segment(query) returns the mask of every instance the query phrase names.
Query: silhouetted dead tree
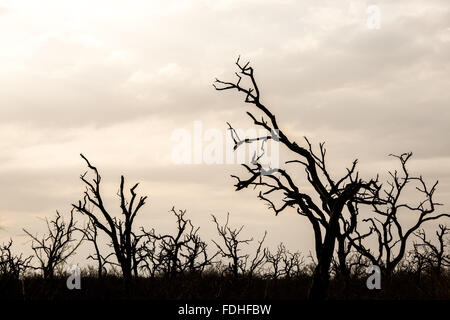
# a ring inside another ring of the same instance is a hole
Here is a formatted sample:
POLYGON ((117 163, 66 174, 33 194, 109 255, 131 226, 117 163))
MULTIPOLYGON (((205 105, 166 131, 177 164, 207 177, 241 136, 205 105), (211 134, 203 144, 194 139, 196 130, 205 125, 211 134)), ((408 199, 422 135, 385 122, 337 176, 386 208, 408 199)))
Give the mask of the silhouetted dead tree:
POLYGON ((158 243, 155 237, 155 232, 153 228, 150 232, 147 232, 142 228, 143 237, 140 245, 137 250, 137 254, 139 262, 139 268, 153 278, 160 272, 164 272, 164 265, 166 265, 166 257, 163 255, 162 250, 158 250, 158 243))
POLYGON ((6 277, 11 278, 18 279, 30 268, 31 264, 30 265, 33 256, 25 257, 24 258, 22 252, 19 256, 12 253, 11 249, 13 242, 10 238, 9 242, 0 246, 0 277, 6 277))
POLYGON ((103 256, 100 250, 98 239, 98 229, 96 225, 90 220, 84 228, 76 228, 84 234, 85 240, 91 242, 94 248, 95 252, 94 254, 89 254, 87 258, 97 262, 97 274, 98 278, 102 278, 103 276, 107 274, 107 270, 106 266, 111 263, 108 259, 115 253, 111 252, 105 256, 103 256))
POLYGON ((69 257, 73 255, 84 239, 84 236, 79 240, 75 239, 74 234, 76 230, 76 222, 74 222, 73 213, 73 209, 70 213, 70 218, 68 222, 66 222, 57 210, 56 217, 52 220, 46 219, 47 229, 48 233, 41 238, 24 229, 23 230, 32 240, 32 248, 39 262, 39 266, 34 268, 42 271, 44 278, 49 279, 53 278, 58 267, 62 266, 69 257))
POLYGON ((177 232, 173 235, 168 234, 164 235, 156 235, 154 230, 147 232, 143 231, 147 239, 144 243, 146 247, 142 246, 140 252, 141 258, 144 262, 145 267, 153 277, 158 270, 163 271, 166 276, 173 277, 179 274, 187 271, 193 273, 202 273, 207 266, 211 265, 212 260, 216 255, 209 257, 207 251, 207 243, 202 240, 198 233, 199 227, 195 228, 190 219, 185 218, 186 210, 176 210, 173 207, 170 211, 176 218, 177 232), (156 250, 159 246, 159 251, 156 250))
POLYGON ((268 250, 266 260, 269 265, 270 269, 270 277, 275 280, 283 276, 283 271, 281 264, 283 259, 286 254, 286 249, 283 243, 281 243, 277 248, 276 252, 272 253, 268 250))
POLYGON ((95 177, 91 180, 87 180, 87 172, 79 177, 86 186, 86 190, 82 201, 72 205, 80 213, 87 216, 96 227, 106 233, 110 240, 114 253, 119 265, 126 283, 129 283, 133 275, 138 277, 138 264, 136 251, 142 235, 136 235, 133 231, 133 223, 137 214, 145 203, 147 196, 142 196, 137 199, 136 189, 140 183, 137 183, 129 189, 131 196, 129 202, 126 198, 125 191, 125 180, 122 174, 118 195, 120 199, 120 209, 123 219, 119 219, 111 214, 105 207, 100 188, 101 181, 101 177, 96 167, 92 165, 85 156, 80 154, 95 177))
POLYGON ((264 235, 261 240, 258 241, 258 245, 254 255, 250 262, 250 256, 248 255, 245 259, 243 266, 243 270, 245 270, 245 274, 249 277, 253 277, 253 276, 258 274, 262 270, 267 259, 268 249, 266 248, 262 248, 263 245, 265 241, 267 235, 267 231, 265 231, 264 235))
POLYGON ((291 253, 285 246, 283 243, 280 243, 277 248, 276 252, 272 253, 268 249, 266 257, 266 261, 269 266, 269 271, 267 276, 273 279, 298 277, 305 273, 304 268, 304 260, 301 254, 298 252, 291 253))
POLYGON ((232 228, 228 226, 229 222, 229 214, 227 214, 227 218, 225 224, 221 226, 216 217, 212 215, 218 233, 220 238, 223 243, 222 245, 218 244, 216 241, 212 240, 219 251, 219 254, 224 258, 230 260, 228 265, 227 270, 234 278, 238 278, 241 275, 246 275, 253 276, 263 265, 266 259, 267 249, 261 249, 267 234, 265 231, 263 238, 258 242, 258 246, 253 259, 250 260, 250 254, 241 253, 242 249, 242 246, 250 244, 253 240, 253 238, 247 239, 239 239, 240 234, 243 229, 243 224, 241 227, 232 229, 232 228))
POLYGON ((284 277, 289 279, 290 278, 297 277, 297 278, 305 273, 304 270, 304 259, 300 252, 291 252, 287 250, 286 250, 285 254, 282 259, 282 264, 284 277))
MULTIPOLYGON (((413 153, 405 153, 399 156, 392 155, 399 160, 401 165, 401 171, 388 172, 392 181, 388 181, 389 188, 378 190, 372 197, 373 201, 371 207, 376 217, 370 217, 362 220, 369 224, 369 231, 362 234, 357 230, 349 238, 353 246, 373 264, 378 265, 385 276, 389 277, 404 257, 409 237, 425 223, 445 217, 450 217, 450 214, 435 214, 435 208, 441 204, 434 201, 433 197, 438 183, 437 181, 430 187, 425 182, 422 176, 411 176, 407 168, 407 163, 413 153), (400 197, 406 192, 406 186, 416 184, 415 188, 423 198, 415 205, 403 202, 400 197), (416 220, 413 224, 406 228, 399 220, 402 211, 408 211, 412 214, 416 213, 416 220), (375 237, 377 241, 376 250, 372 251, 365 242, 371 238, 375 237)), ((359 207, 354 207, 353 210, 357 211, 359 207)))
POLYGON ((248 63, 242 64, 238 58, 236 62, 238 70, 236 74, 237 78, 236 82, 227 82, 216 79, 214 86, 216 90, 235 90, 245 95, 245 102, 254 105, 261 116, 257 116, 250 112, 246 112, 255 126, 265 131, 264 135, 242 139, 238 135, 234 128, 228 123, 234 143, 234 149, 249 143, 262 142, 263 146, 265 142, 272 140, 287 148, 295 158, 285 163, 286 167, 296 165, 305 170, 307 180, 314 190, 313 195, 307 194, 309 186, 302 186, 299 182, 295 182, 288 170, 283 168, 271 168, 265 169, 260 162, 264 150, 259 154, 255 153, 250 165, 243 165, 249 176, 245 178, 234 176, 237 181, 236 186, 237 191, 249 187, 260 188, 259 198, 267 203, 272 210, 277 214, 289 207, 295 208, 299 214, 308 218, 314 231, 315 241, 315 249, 318 262, 314 275, 314 279, 309 295, 310 299, 325 299, 329 281, 329 271, 338 235, 341 233, 340 221, 347 204, 352 202, 360 194, 364 194, 364 190, 376 187, 376 181, 372 180, 365 182, 360 179, 356 171, 356 159, 342 177, 336 179, 330 174, 325 160, 326 150, 323 143, 319 144, 319 153, 314 152, 311 144, 306 138, 303 146, 288 138, 278 123, 275 116, 261 101, 260 91, 254 76, 254 70, 248 63), (282 203, 277 207, 274 199, 277 194, 282 197, 282 203), (243 83, 243 79, 248 81, 248 86, 243 83))
POLYGON ((212 265, 212 261, 218 253, 213 254, 212 256, 208 256, 207 247, 208 247, 207 243, 203 241, 197 233, 198 228, 191 232, 188 236, 188 241, 184 247, 184 253, 182 250, 181 255, 185 258, 185 262, 183 266, 183 271, 186 270, 192 273, 197 273, 202 274, 206 267, 212 265))
POLYGON ((161 249, 166 259, 166 265, 165 269, 168 276, 172 277, 176 275, 177 273, 182 271, 181 253, 184 247, 190 240, 187 234, 188 232, 190 234, 194 232, 194 228, 190 220, 185 218, 186 210, 181 210, 177 211, 173 207, 170 212, 174 214, 177 220, 177 231, 174 236, 170 235, 154 235, 155 239, 161 241, 161 249), (188 231, 188 227, 190 230, 188 231))
POLYGON ((421 268, 419 270, 424 268, 425 266, 429 267, 431 272, 435 274, 439 277, 441 274, 444 268, 450 267, 450 253, 446 252, 446 236, 450 233, 450 229, 446 225, 440 224, 438 229, 436 233, 438 243, 439 244, 435 245, 429 240, 426 237, 425 231, 422 228, 413 234, 422 241, 418 243, 414 243, 414 256, 416 261, 420 264, 421 268))

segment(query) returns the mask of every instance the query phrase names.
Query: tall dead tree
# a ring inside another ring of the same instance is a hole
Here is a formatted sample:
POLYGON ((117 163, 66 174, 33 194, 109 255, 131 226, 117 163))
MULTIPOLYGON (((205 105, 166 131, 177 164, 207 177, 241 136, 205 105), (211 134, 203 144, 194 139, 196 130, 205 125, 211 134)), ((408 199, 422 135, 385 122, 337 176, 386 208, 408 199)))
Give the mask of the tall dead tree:
POLYGON ((277 168, 264 168, 260 161, 262 154, 255 154, 250 164, 242 164, 249 176, 244 178, 233 176, 237 181, 235 185, 237 191, 250 187, 260 188, 259 198, 267 203, 272 210, 277 214, 289 207, 295 208, 299 215, 305 216, 309 221, 314 231, 315 241, 315 249, 318 263, 314 273, 313 282, 309 295, 310 299, 325 299, 329 281, 329 271, 338 235, 344 232, 339 224, 346 206, 367 189, 374 188, 376 184, 373 180, 366 182, 360 179, 356 171, 356 159, 341 178, 333 178, 329 172, 325 159, 326 150, 323 143, 319 144, 319 153, 315 152, 307 139, 303 145, 299 144, 288 137, 279 125, 275 116, 261 101, 261 94, 254 75, 254 70, 248 63, 242 64, 239 59, 235 62, 238 69, 236 82, 228 82, 216 79, 214 84, 215 90, 235 90, 244 95, 245 102, 254 106, 258 115, 248 110, 247 114, 257 128, 264 130, 264 135, 241 139, 233 127, 228 123, 234 143, 234 150, 247 143, 264 142, 273 140, 291 152, 293 158, 277 168), (293 180, 290 171, 304 169, 309 187, 293 180), (278 207, 275 203, 276 194, 283 199, 278 207), (310 185, 313 189, 312 194, 308 194, 310 185))
MULTIPOLYGON (((446 217, 450 217, 450 215, 445 213, 439 214, 435 212, 440 203, 435 202, 434 195, 438 182, 436 181, 431 187, 427 185, 422 176, 411 176, 406 164, 411 157, 413 153, 405 153, 400 155, 391 155, 399 160, 401 168, 400 171, 389 172, 390 179, 387 183, 388 187, 383 189, 379 189, 372 196, 368 196, 366 199, 372 198, 371 208, 375 216, 361 220, 368 224, 369 230, 363 234, 355 228, 349 239, 354 247, 373 264, 379 266, 382 272, 386 277, 390 277, 392 273, 402 260, 406 252, 409 237, 425 223, 431 221, 446 217), (417 204, 412 204, 405 202, 402 196, 407 192, 407 186, 413 186, 418 193, 422 197, 417 204), (408 226, 400 221, 402 214, 414 217, 415 221, 408 226), (375 251, 371 249, 370 243, 370 239, 376 239, 375 251)), ((356 206, 351 209, 355 211, 355 217, 360 207, 356 206)))
POLYGON ((70 214, 70 218, 68 222, 66 222, 57 210, 56 217, 50 221, 46 218, 47 230, 49 232, 41 237, 32 234, 24 228, 23 230, 32 240, 32 248, 39 263, 39 267, 34 268, 42 271, 44 278, 49 279, 54 279, 55 271, 66 262, 68 258, 72 256, 85 238, 83 237, 78 241, 74 236, 76 230, 76 223, 73 216, 73 209, 70 214))
POLYGON ((117 260, 122 272, 125 282, 129 283, 134 273, 135 278, 138 274, 137 256, 136 251, 142 235, 136 235, 133 231, 133 223, 137 214, 145 203, 147 196, 143 196, 137 197, 136 190, 139 184, 139 182, 129 189, 131 197, 128 202, 125 192, 125 180, 123 174, 121 177, 118 195, 120 199, 120 212, 124 219, 117 218, 105 207, 100 188, 101 184, 101 177, 96 167, 91 164, 85 156, 81 154, 81 156, 94 176, 90 181, 87 177, 87 172, 81 175, 80 178, 86 187, 83 199, 76 204, 71 204, 75 209, 82 214, 87 216, 94 225, 108 236, 111 242, 117 260))

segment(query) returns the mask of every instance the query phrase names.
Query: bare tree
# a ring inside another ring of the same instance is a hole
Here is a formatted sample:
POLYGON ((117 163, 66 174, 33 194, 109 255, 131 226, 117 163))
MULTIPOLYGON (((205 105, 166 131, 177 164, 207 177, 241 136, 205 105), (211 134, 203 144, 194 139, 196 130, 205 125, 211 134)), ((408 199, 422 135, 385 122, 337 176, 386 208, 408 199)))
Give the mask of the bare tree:
POLYGON ((202 273, 207 266, 211 265, 211 261, 216 255, 208 258, 207 245, 201 238, 198 233, 200 227, 194 227, 191 220, 186 218, 186 210, 177 210, 173 207, 170 211, 176 218, 176 225, 177 229, 175 234, 156 235, 154 230, 147 232, 143 231, 147 239, 140 251, 141 257, 145 262, 145 266, 153 275, 157 271, 155 268, 162 270, 166 276, 173 277, 180 273, 187 271, 194 273, 202 273), (149 265, 153 263, 153 268, 149 265), (159 246, 159 252, 156 250, 159 246))
MULTIPOLYGON (((363 219, 363 222, 369 223, 369 231, 362 234, 357 230, 349 238, 353 246, 373 264, 378 265, 385 276, 389 277, 404 257, 409 237, 425 223, 431 221, 450 216, 449 214, 435 214, 436 207, 440 205, 433 198, 438 182, 436 181, 431 187, 427 185, 422 176, 411 176, 407 168, 407 163, 413 153, 405 153, 401 155, 391 155, 400 161, 401 167, 400 171, 389 172, 391 180, 387 183, 388 187, 384 189, 379 189, 372 196, 373 201, 371 207, 376 216, 363 219), (414 185, 416 190, 423 198, 415 205, 404 202, 401 196, 407 192, 407 185, 414 185), (399 219, 402 211, 408 211, 412 214, 416 214, 415 222, 408 227, 401 223, 399 219), (376 250, 372 250, 368 244, 370 238, 375 238, 377 241, 376 250)), ((354 207, 353 210, 358 211, 358 207, 354 207)))
POLYGON ((450 233, 450 229, 446 225, 440 224, 436 233, 438 243, 439 244, 435 245, 429 240, 426 237, 425 231, 422 228, 413 234, 422 242, 414 243, 415 253, 415 257, 420 266, 425 267, 421 264, 426 264, 430 269, 433 272, 439 277, 441 275, 443 268, 450 267, 450 253, 446 252, 447 245, 445 241, 446 240, 446 236, 450 233))
POLYGON ((35 269, 42 270, 44 278, 52 279, 54 277, 56 269, 64 264, 69 257, 71 257, 84 239, 84 236, 79 240, 75 239, 74 235, 76 228, 73 216, 73 209, 70 213, 70 218, 68 222, 66 222, 57 210, 56 217, 50 221, 46 218, 47 230, 49 232, 41 237, 32 234, 24 228, 23 230, 32 240, 32 248, 39 262, 39 266, 35 269))
POLYGON ((241 227, 232 229, 229 225, 229 212, 225 224, 221 226, 216 217, 212 215, 219 236, 223 243, 222 245, 218 244, 216 241, 212 240, 219 251, 219 253, 222 257, 230 260, 227 271, 231 273, 234 278, 237 278, 241 275, 248 275, 253 276, 258 269, 262 267, 268 250, 262 249, 267 233, 266 231, 262 239, 258 242, 258 246, 253 259, 250 260, 250 254, 241 253, 243 245, 247 245, 253 241, 253 238, 247 239, 239 239, 241 231, 243 230, 243 224, 241 227))
POLYGON ((282 262, 283 260, 286 256, 286 249, 283 243, 280 243, 277 248, 276 252, 272 253, 268 250, 266 260, 270 267, 270 277, 275 280, 283 276, 285 270, 283 270, 282 266, 282 262))
POLYGON ((91 242, 94 248, 95 252, 94 254, 89 254, 87 258, 97 262, 97 274, 98 278, 102 278, 107 272, 106 266, 111 263, 108 259, 115 253, 111 252, 105 256, 103 256, 100 250, 100 246, 98 238, 98 229, 95 223, 94 224, 90 219, 86 226, 82 228, 76 228, 84 234, 85 240, 91 242))
POLYGON ((163 250, 158 250, 158 242, 155 236, 155 232, 153 229, 149 232, 147 232, 142 228, 143 236, 140 245, 137 250, 137 254, 139 263, 139 268, 146 273, 152 278, 156 276, 158 272, 162 272, 164 270, 167 260, 162 251, 163 250))
POLYGON ((303 274, 304 274, 304 259, 300 252, 291 252, 288 250, 286 250, 284 255, 282 259, 282 262, 284 277, 288 279, 290 278, 297 277, 297 278, 303 274))
POLYGON ((228 123, 236 149, 245 144, 260 142, 264 143, 273 140, 290 151, 294 158, 284 163, 287 168, 264 168, 260 161, 264 151, 254 155, 250 165, 244 164, 243 166, 248 174, 247 178, 234 177, 237 181, 235 185, 237 191, 249 187, 260 188, 259 198, 267 203, 272 210, 277 214, 289 207, 295 208, 299 215, 305 216, 309 221, 314 231, 316 256, 318 261, 314 274, 313 282, 309 295, 310 299, 325 299, 329 281, 329 271, 338 235, 342 233, 340 223, 346 206, 358 197, 363 201, 364 190, 373 188, 377 185, 373 179, 366 183, 360 179, 356 171, 356 159, 342 177, 336 179, 330 174, 325 160, 326 150, 323 143, 319 144, 319 153, 314 152, 311 144, 306 138, 303 146, 287 137, 283 130, 279 125, 274 114, 262 103, 260 91, 255 78, 253 69, 248 63, 242 64, 239 59, 235 62, 238 69, 236 82, 228 82, 216 79, 214 86, 217 90, 236 90, 244 95, 246 103, 254 105, 260 116, 248 111, 247 114, 257 128, 264 130, 266 134, 259 136, 241 139, 233 127, 228 123), (313 195, 308 194, 309 188, 294 181, 289 171, 289 166, 299 166, 305 170, 308 183, 313 189, 313 195), (283 198, 278 207, 275 202, 276 194, 283 198), (247 80, 248 85, 242 84, 247 80))
POLYGON ((280 243, 277 248, 274 254, 267 249, 266 261, 269 266, 269 271, 268 276, 273 279, 299 277, 304 271, 304 260, 302 256, 299 252, 290 252, 283 243, 280 243))
POLYGON ((262 247, 265 241, 267 235, 267 231, 265 231, 264 236, 258 242, 258 243, 253 259, 250 260, 250 255, 248 255, 245 259, 243 266, 244 264, 244 269, 247 276, 252 277, 255 275, 259 274, 259 273, 263 268, 265 264, 267 259, 268 249, 262 247))
POLYGON ((23 257, 23 254, 17 255, 13 254, 11 249, 13 242, 10 238, 9 242, 0 246, 0 277, 11 277, 15 279, 19 279, 19 277, 26 273, 26 272, 30 267, 30 263, 33 257, 34 256, 23 257))
POLYGON ((125 282, 129 283, 133 275, 138 277, 138 267, 136 250, 142 235, 136 235, 133 231, 133 223, 137 214, 145 203, 147 196, 142 196, 137 199, 136 189, 140 183, 137 183, 129 189, 131 196, 130 200, 128 201, 125 194, 125 180, 122 174, 118 194, 120 201, 120 209, 123 219, 119 219, 111 214, 105 207, 100 188, 101 182, 101 177, 96 167, 92 165, 82 153, 81 156, 95 177, 88 181, 87 172, 79 177, 86 186, 83 199, 76 204, 72 205, 77 211, 88 217, 95 227, 103 231, 110 239, 117 260, 122 272, 125 282))
POLYGON ((182 270, 181 253, 184 246, 190 241, 189 237, 186 233, 193 233, 194 228, 190 220, 185 218, 186 210, 181 210, 177 211, 173 207, 170 212, 176 216, 177 222, 177 231, 175 235, 154 235, 154 238, 161 241, 161 249, 165 258, 166 262, 165 270, 167 276, 172 277, 182 270), (190 232, 187 231, 187 228, 190 228, 190 232))
POLYGON ((198 233, 199 228, 191 231, 187 237, 188 240, 184 247, 185 250, 181 252, 181 256, 185 257, 185 262, 183 266, 183 270, 187 270, 191 273, 195 273, 202 274, 206 267, 210 266, 212 264, 212 260, 215 258, 218 253, 217 252, 210 256, 208 256, 207 247, 208 247, 207 243, 202 240, 198 233))

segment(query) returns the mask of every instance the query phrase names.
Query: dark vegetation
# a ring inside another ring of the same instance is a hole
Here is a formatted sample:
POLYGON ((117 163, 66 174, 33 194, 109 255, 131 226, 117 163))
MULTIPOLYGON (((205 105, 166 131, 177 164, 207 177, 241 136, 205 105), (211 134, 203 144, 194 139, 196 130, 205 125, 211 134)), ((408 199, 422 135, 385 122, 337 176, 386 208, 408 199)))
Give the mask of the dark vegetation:
POLYGON ((245 175, 235 177, 237 191, 250 187, 258 191, 258 196, 276 215, 292 207, 314 230, 315 249, 308 255, 291 251, 282 243, 271 251, 265 245, 267 232, 255 239, 245 235, 244 226, 231 226, 229 214, 223 223, 213 215, 211 223, 216 228, 217 238, 210 241, 201 238, 200 231, 188 217, 186 211, 173 208, 169 212, 176 225, 174 234, 161 234, 156 230, 134 225, 135 219, 148 198, 137 194, 138 183, 127 189, 123 175, 118 190, 120 216, 116 216, 104 204, 99 170, 82 155, 89 171, 79 176, 86 189, 66 219, 58 211, 55 217, 47 221, 47 233, 39 237, 24 229, 30 239, 34 255, 27 257, 12 252, 12 240, 0 247, 0 295, 4 298, 26 299, 81 299, 104 298, 149 299, 441 299, 450 299, 450 279, 449 228, 442 223, 431 237, 423 230, 426 222, 448 219, 450 214, 436 212, 439 205, 434 199, 437 182, 430 185, 420 176, 411 175, 407 167, 413 153, 392 156, 399 162, 399 169, 389 173, 387 181, 382 182, 379 176, 367 179, 360 178, 355 159, 343 175, 336 177, 328 170, 325 145, 320 142, 317 151, 306 137, 301 145, 286 136, 273 114, 262 102, 252 67, 237 60, 236 82, 215 81, 216 90, 237 90, 255 110, 247 113, 254 126, 265 131, 266 135, 240 138, 232 126, 228 124, 236 149, 246 144, 263 143, 249 164, 244 164, 245 175), (91 245, 91 253, 86 259, 94 264, 82 270, 82 290, 69 290, 66 286, 68 260, 82 244, 91 245), (265 151, 264 143, 273 139, 293 157, 276 168, 266 168, 259 162, 265 151), (368 265, 378 266, 381 271, 381 290, 369 290, 366 286, 368 265), (416 192, 416 204, 404 201, 405 192, 416 192), (294 179, 294 173, 304 172, 303 180, 294 179), (99 239, 106 236, 106 244, 99 239))

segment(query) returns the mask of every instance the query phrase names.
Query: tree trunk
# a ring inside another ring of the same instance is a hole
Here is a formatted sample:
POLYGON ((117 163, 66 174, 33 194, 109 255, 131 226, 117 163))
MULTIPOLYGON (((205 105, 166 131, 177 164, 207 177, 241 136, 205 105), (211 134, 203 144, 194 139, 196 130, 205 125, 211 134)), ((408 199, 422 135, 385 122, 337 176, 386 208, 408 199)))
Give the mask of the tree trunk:
POLYGON ((313 282, 308 295, 308 299, 313 300, 324 300, 327 298, 327 294, 329 283, 329 277, 330 279, 329 271, 333 256, 339 223, 339 218, 340 212, 334 212, 331 217, 329 223, 329 228, 326 233, 319 260, 313 275, 313 282))

